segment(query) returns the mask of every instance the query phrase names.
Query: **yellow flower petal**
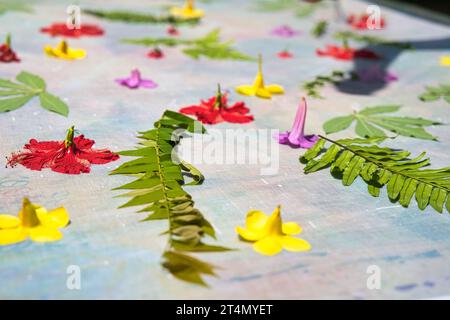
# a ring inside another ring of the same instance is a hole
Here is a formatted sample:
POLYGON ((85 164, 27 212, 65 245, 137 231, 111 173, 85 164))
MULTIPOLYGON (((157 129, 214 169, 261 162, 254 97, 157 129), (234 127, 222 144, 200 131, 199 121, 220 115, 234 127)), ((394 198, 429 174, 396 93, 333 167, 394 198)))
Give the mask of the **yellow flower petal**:
POLYGON ((270 93, 275 94, 283 94, 284 92, 284 88, 282 86, 275 84, 271 84, 266 86, 265 85, 265 89, 269 91, 270 93))
POLYGON ((440 59, 440 64, 443 66, 450 66, 450 56, 442 56, 440 59))
POLYGON ((52 57, 56 57, 56 56, 52 47, 48 45, 44 47, 44 52, 48 55, 52 57))
POLYGON ((25 229, 20 226, 20 227, 5 229, 0 229, 0 244, 1 246, 14 244, 17 243, 21 242, 27 239, 27 233, 25 229))
POLYGON ((81 59, 85 57, 86 55, 86 51, 81 49, 69 49, 68 52, 68 57, 72 59, 81 59))
POLYGON ((0 229, 5 229, 16 228, 20 226, 21 222, 19 218, 11 215, 4 214, 0 214, 0 229))
POLYGON ((54 57, 61 58, 66 60, 81 59, 85 57, 86 55, 86 51, 81 49, 76 49, 68 48, 67 45, 62 45, 63 41, 55 48, 50 47, 52 46, 45 46, 44 48, 44 52, 48 55, 52 57, 54 57))
POLYGON ((259 232, 256 232, 242 228, 243 227, 236 227, 235 231, 239 234, 239 236, 245 240, 250 241, 256 241, 262 239, 264 236, 265 235, 259 232))
POLYGON ((246 222, 246 227, 251 231, 258 231, 263 229, 268 219, 268 217, 264 212, 256 210, 251 210, 247 213, 246 222))
POLYGON ((61 239, 63 235, 62 234, 59 230, 55 228, 51 228, 43 226, 38 226, 29 229, 29 233, 31 240, 35 241, 36 242, 49 242, 56 241, 61 239))
POLYGON ((236 92, 245 95, 250 96, 255 95, 256 91, 253 86, 247 85, 242 85, 235 88, 236 92))
POLYGON ((36 210, 38 218, 41 224, 46 227, 51 228, 61 228, 66 226, 69 222, 69 217, 68 213, 65 208, 61 207, 48 212, 44 209, 45 210, 42 210, 43 208, 36 210))
POLYGON ((204 11, 199 9, 195 9, 183 8, 174 7, 170 9, 170 13, 172 16, 181 17, 187 19, 191 19, 200 18, 204 16, 204 11))
POLYGON ((292 235, 301 233, 302 229, 301 228, 297 223, 293 222, 287 222, 282 224, 282 232, 287 235, 292 235))
POLYGON ((271 256, 277 254, 282 251, 282 246, 278 238, 279 237, 267 237, 258 241, 253 244, 253 247, 255 251, 262 254, 271 256))
POLYGON ((264 88, 258 88, 256 91, 256 96, 267 99, 270 99, 272 96, 270 92, 264 88))
POLYGON ((306 240, 289 236, 284 236, 279 238, 280 245, 286 250, 291 251, 297 252, 300 251, 307 251, 311 249, 311 245, 306 240))

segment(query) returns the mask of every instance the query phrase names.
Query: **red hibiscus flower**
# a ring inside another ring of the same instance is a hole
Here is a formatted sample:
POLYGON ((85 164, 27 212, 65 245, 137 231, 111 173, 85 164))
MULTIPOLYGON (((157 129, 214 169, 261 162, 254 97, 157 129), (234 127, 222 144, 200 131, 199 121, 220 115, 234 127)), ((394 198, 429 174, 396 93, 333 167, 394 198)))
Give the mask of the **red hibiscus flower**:
POLYGON ((179 34, 178 28, 177 30, 174 26, 169 26, 167 29, 167 33, 172 36, 178 36, 179 34))
POLYGON ((74 137, 74 126, 68 130, 67 138, 63 141, 39 141, 32 139, 24 146, 24 150, 17 153, 13 153, 6 164, 12 167, 20 164, 30 169, 39 171, 46 168, 50 168, 53 171, 66 174, 71 174, 90 173, 90 164, 103 164, 117 160, 119 156, 106 149, 91 149, 95 141, 86 138, 82 135, 74 137))
POLYGON ((280 52, 276 55, 280 58, 283 59, 288 59, 293 58, 293 54, 291 53, 287 50, 284 50, 280 52))
POLYGON ((154 48, 154 49, 150 51, 147 55, 149 58, 157 59, 160 59, 164 57, 163 51, 158 48, 154 48))
POLYGON ((0 62, 10 63, 11 62, 20 62, 20 60, 15 52, 12 50, 11 45, 11 38, 9 34, 8 34, 6 38, 6 39, 5 43, 0 46, 0 62))
POLYGON ((196 116, 199 121, 206 124, 214 124, 222 122, 239 123, 247 123, 253 121, 253 116, 247 114, 250 110, 245 106, 244 102, 236 102, 233 106, 228 106, 227 95, 221 93, 220 86, 219 84, 217 95, 205 101, 201 99, 200 105, 195 105, 182 108, 180 112, 184 114, 196 116))
MULTIPOLYGON (((347 23, 353 27, 354 29, 363 30, 368 29, 372 29, 369 27, 372 23, 369 19, 369 15, 365 14, 359 16, 355 15, 350 15, 347 19, 347 23)), ((379 22, 380 23, 379 28, 384 28, 385 24, 385 21, 382 17, 379 22)))
POLYGON ((59 36, 78 38, 84 36, 100 36, 104 34, 104 30, 99 27, 99 26, 91 24, 82 24, 80 28, 69 29, 65 23, 55 23, 47 27, 41 28, 41 32, 45 33, 49 33, 52 37, 59 36))
POLYGON ((339 60, 352 60, 356 58, 371 59, 380 59, 380 56, 374 52, 370 50, 364 49, 357 49, 351 48, 347 46, 340 47, 332 45, 327 45, 325 50, 317 49, 316 51, 317 55, 322 56, 329 56, 339 60))

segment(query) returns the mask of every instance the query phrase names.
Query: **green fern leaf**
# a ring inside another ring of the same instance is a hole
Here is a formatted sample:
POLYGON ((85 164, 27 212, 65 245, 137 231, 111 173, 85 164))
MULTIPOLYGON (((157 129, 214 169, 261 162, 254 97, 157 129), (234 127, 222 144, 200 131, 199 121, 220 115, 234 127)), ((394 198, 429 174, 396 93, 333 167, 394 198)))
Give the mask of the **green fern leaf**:
POLYGON ((180 46, 185 46, 182 50, 183 53, 192 58, 197 60, 203 56, 210 59, 221 60, 231 60, 254 61, 255 58, 240 52, 232 47, 233 43, 232 41, 221 42, 220 37, 220 29, 217 28, 212 31, 203 37, 192 39, 164 38, 151 38, 129 39, 122 39, 122 42, 132 44, 146 46, 167 46, 171 47, 180 46))
POLYGON ((129 23, 137 23, 160 24, 164 23, 176 25, 181 24, 189 24, 194 25, 199 23, 201 19, 195 18, 188 19, 182 18, 178 18, 168 14, 160 16, 148 13, 142 13, 122 10, 108 11, 89 9, 84 9, 83 13, 107 20, 113 21, 117 21, 129 23))
POLYGON ((168 236, 168 243, 167 248, 163 254, 163 267, 178 279, 201 285, 206 285, 203 275, 214 275, 214 266, 185 254, 184 252, 217 252, 231 250, 224 247, 207 244, 202 240, 206 235, 215 238, 215 231, 211 224, 207 221, 199 210, 194 207, 194 202, 189 194, 184 190, 183 186, 199 184, 205 179, 200 171, 190 164, 182 161, 173 161, 173 150, 180 141, 182 134, 187 132, 198 133, 205 133, 205 129, 201 124, 186 116, 172 111, 166 111, 160 119, 154 123, 154 129, 139 133, 140 143, 136 149, 119 152, 123 156, 135 157, 135 159, 124 163, 109 174, 134 175, 137 179, 113 190, 132 190, 118 196, 132 198, 120 208, 139 206, 144 207, 137 212, 148 214, 142 221, 163 220, 168 220, 168 230, 162 233, 168 236), (192 181, 187 183, 188 176, 192 181))
POLYGON ((386 137, 374 137, 367 139, 345 139, 334 141, 321 135, 316 144, 301 157, 300 161, 306 165, 303 171, 307 174, 318 171, 330 166, 331 175, 342 180, 343 186, 349 186, 360 176, 368 186, 368 191, 373 197, 378 197, 382 188, 386 186, 387 194, 390 200, 394 202, 398 201, 403 207, 408 207, 414 196, 418 206, 422 210, 430 206, 441 214, 445 208, 450 214, 450 167, 438 169, 422 169, 431 163, 424 152, 415 158, 409 158, 411 152, 383 147, 376 145, 386 139, 386 137), (330 144, 327 149, 326 143, 330 144))

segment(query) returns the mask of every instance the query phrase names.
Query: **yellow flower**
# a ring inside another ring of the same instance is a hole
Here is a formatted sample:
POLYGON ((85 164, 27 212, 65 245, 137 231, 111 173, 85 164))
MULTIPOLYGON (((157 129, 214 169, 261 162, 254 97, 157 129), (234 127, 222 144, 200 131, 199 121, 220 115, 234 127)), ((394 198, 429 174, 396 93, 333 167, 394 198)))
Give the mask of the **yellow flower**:
POLYGON ((199 9, 196 9, 194 4, 194 0, 186 0, 185 6, 182 8, 176 7, 172 7, 170 10, 170 14, 175 17, 178 17, 186 19, 196 19, 200 18, 204 16, 204 11, 199 9))
POLYGON ((58 47, 53 48, 49 45, 45 46, 44 48, 44 52, 48 55, 52 57, 60 58, 68 60, 79 59, 83 59, 86 55, 86 51, 81 49, 76 49, 70 48, 65 40, 63 40, 56 46, 58 47))
POLYGON ((253 247, 256 252, 266 255, 274 255, 279 253, 283 249, 296 252, 301 251, 306 251, 311 249, 310 244, 305 240, 290 236, 301 233, 302 229, 297 223, 293 222, 282 223, 280 212, 280 205, 273 212, 270 217, 261 211, 253 210, 248 212, 246 220, 246 228, 236 227, 236 231, 242 239, 249 241, 254 242, 253 247))
POLYGON ((450 66, 450 56, 441 56, 440 59, 440 64, 443 66, 450 66))
POLYGON ((258 72, 254 81, 253 85, 243 85, 236 87, 236 92, 245 95, 252 96, 254 95, 263 98, 270 99, 272 96, 272 94, 283 94, 285 89, 281 86, 276 84, 265 85, 263 76, 262 71, 262 57, 263 56, 259 55, 258 68, 258 72))
POLYGON ((24 198, 22 210, 19 213, 18 217, 4 214, 0 214, 0 245, 8 245, 18 243, 24 241, 29 237, 36 242, 48 242, 60 240, 63 235, 58 229, 67 226, 69 222, 69 217, 67 211, 62 207, 49 211, 39 205, 33 204, 26 198, 24 198))

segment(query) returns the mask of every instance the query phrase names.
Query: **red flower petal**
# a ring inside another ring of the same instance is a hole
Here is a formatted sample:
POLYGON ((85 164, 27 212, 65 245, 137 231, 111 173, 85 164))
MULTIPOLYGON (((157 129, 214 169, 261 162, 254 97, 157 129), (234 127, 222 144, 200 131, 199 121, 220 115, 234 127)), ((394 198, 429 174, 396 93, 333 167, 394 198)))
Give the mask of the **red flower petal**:
POLYGON ((245 115, 237 113, 223 113, 222 116, 225 121, 232 123, 245 123, 252 122, 254 119, 252 115, 245 115))
POLYGON ((201 100, 200 105, 196 105, 185 107, 180 109, 180 112, 184 114, 196 116, 197 120, 207 124, 214 124, 222 122, 239 123, 245 123, 253 121, 253 115, 246 115, 250 110, 245 106, 244 102, 237 102, 229 108, 227 104, 228 100, 226 93, 222 95, 221 107, 216 105, 216 96, 212 97, 207 100, 201 100))
POLYGON ((146 55, 149 57, 155 59, 159 59, 164 57, 164 56, 163 52, 159 49, 156 49, 156 48, 152 50, 146 55))
POLYGON ((282 59, 288 59, 293 58, 293 54, 289 53, 291 52, 286 51, 282 51, 278 53, 277 56, 282 59))
POLYGON ((8 160, 7 165, 13 167, 20 164, 30 169, 39 171, 48 167, 53 171, 68 174, 90 173, 90 164, 102 164, 117 160, 119 156, 106 149, 98 150, 92 148, 95 142, 89 139, 85 139, 83 135, 74 138, 72 146, 66 147, 65 141, 46 141, 40 142, 32 138, 29 143, 25 145, 23 151, 13 154, 8 160))
POLYGON ((173 26, 169 26, 167 29, 167 33, 170 35, 174 36, 178 36, 179 35, 179 31, 173 26))
POLYGON ((338 47, 333 45, 327 45, 326 50, 322 50, 318 49, 316 50, 316 54, 320 56, 329 56, 339 60, 352 60, 355 58, 374 59, 378 59, 381 57, 374 52, 366 49, 358 49, 342 47, 338 47))
MULTIPOLYGON (((354 29, 363 30, 369 29, 367 25, 369 19, 369 15, 365 14, 362 15, 358 17, 355 15, 350 15, 347 19, 347 23, 353 27, 354 29)), ((380 18, 380 28, 384 28, 385 24, 385 22, 384 18, 380 18)))
POLYGON ((51 167, 52 171, 67 174, 71 174, 90 173, 90 162, 84 159, 80 159, 74 152, 69 151, 69 149, 65 152, 63 157, 59 157, 55 159, 53 164, 51 167))
POLYGON ((100 36, 104 34, 104 30, 99 27, 99 26, 91 24, 82 24, 79 29, 69 29, 65 23, 55 23, 47 27, 41 28, 41 33, 49 33, 52 37, 59 36, 78 38, 84 36, 100 36))
POLYGON ((227 107, 227 112, 232 112, 230 113, 236 112, 241 114, 245 114, 251 111, 250 110, 250 109, 245 106, 244 102, 236 102, 234 105, 228 108, 227 107))
POLYGON ((10 62, 20 62, 20 60, 17 56, 17 54, 6 44, 4 44, 0 46, 0 61, 3 62, 9 63, 10 62))
POLYGON ((95 143, 95 141, 88 139, 84 138, 84 134, 74 138, 74 142, 76 153, 77 159, 83 159, 88 160, 89 163, 94 164, 104 164, 113 161, 118 160, 119 156, 106 149, 92 149, 92 147, 95 143))

